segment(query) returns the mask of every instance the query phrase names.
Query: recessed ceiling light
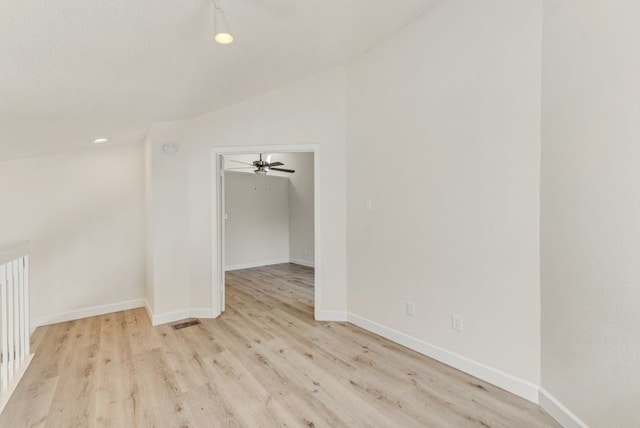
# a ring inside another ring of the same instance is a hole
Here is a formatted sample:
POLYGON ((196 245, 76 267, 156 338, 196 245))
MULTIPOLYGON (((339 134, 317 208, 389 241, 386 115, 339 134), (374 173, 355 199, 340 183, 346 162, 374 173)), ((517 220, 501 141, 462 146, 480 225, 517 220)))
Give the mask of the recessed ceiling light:
POLYGON ((93 141, 94 144, 98 144, 105 143, 109 141, 108 138, 101 137, 94 140, 93 141))

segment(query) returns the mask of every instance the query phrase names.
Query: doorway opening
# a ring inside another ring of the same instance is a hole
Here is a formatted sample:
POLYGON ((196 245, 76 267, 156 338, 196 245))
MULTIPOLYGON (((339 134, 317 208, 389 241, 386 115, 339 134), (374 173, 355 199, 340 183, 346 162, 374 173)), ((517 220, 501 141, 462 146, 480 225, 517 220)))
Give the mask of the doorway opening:
POLYGON ((225 311, 226 299, 226 271, 289 263, 301 267, 313 268, 313 305, 315 319, 319 310, 322 294, 319 234, 319 184, 320 168, 319 145, 225 147, 212 149, 212 261, 212 306, 215 317, 225 311), (267 175, 255 172, 254 161, 259 161, 260 153, 274 168, 267 175), (296 170, 295 174, 277 169, 296 170), (232 192, 227 194, 230 185, 232 192))

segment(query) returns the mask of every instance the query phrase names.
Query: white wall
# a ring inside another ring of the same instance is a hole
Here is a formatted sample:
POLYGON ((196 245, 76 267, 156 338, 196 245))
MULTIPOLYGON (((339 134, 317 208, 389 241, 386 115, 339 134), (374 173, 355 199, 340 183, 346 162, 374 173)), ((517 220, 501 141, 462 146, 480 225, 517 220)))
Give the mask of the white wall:
MULTIPOLYGON (((315 264, 314 215, 314 156, 313 152, 301 153, 272 153, 272 162, 279 161, 285 164, 282 168, 292 169, 296 172, 292 174, 275 171, 270 171, 271 176, 287 177, 289 181, 289 258, 291 262, 313 267, 315 264)), ((259 154, 238 154, 225 156, 225 169, 234 168, 242 168, 241 162, 249 164, 258 159, 259 154)), ((252 173, 253 167, 233 170, 243 172, 252 173)), ((267 153, 262 157, 266 160, 267 153)))
MULTIPOLYGON (((294 169, 295 173, 289 175, 289 217, 290 221, 289 234, 290 240, 289 244, 290 258, 291 262, 311 266, 315 265, 314 241, 314 153, 283 153, 273 158, 286 164, 283 168, 294 169)), ((330 164, 327 173, 331 174, 330 164)))
POLYGON ((32 326, 86 315, 89 308, 126 302, 139 306, 144 292, 143 153, 141 144, 97 146, 78 151, 27 159, 0 162, 0 194, 2 198, 0 213, 0 242, 7 243, 24 240, 31 240, 31 261, 30 265, 32 326))
POLYGON ((289 179, 285 177, 265 176, 229 171, 225 171, 225 208, 227 216, 225 224, 225 266, 227 270, 239 269, 277 263, 284 263, 289 261, 289 179))
POLYGON ((318 317, 322 317, 346 310, 346 197, 345 147, 346 125, 345 74, 343 69, 337 69, 291 85, 244 102, 186 121, 157 124, 150 131, 153 161, 153 188, 154 242, 153 249, 155 264, 154 272, 155 312, 160 314, 202 307, 203 303, 212 301, 211 288, 212 265, 217 249, 211 245, 212 221, 210 152, 212 147, 318 144, 320 148, 320 163, 327 166, 327 173, 321 172, 320 193, 320 236, 319 244, 322 248, 322 260, 318 273, 322 282, 322 301, 315 303, 318 317), (171 158, 162 154, 161 146, 168 142, 179 144, 179 152, 171 158))
MULTIPOLYGON (((541 1, 488 0, 483 2, 452 0, 440 3, 419 20, 348 65, 348 79, 341 68, 194 119, 153 125, 146 142, 146 160, 139 145, 93 147, 77 152, 0 163, 0 243, 31 240, 32 317, 38 322, 56 321, 92 307, 138 301, 144 294, 154 314, 169 314, 191 309, 210 310, 212 266, 210 147, 319 143, 321 160, 321 275, 325 294, 317 309, 329 318, 347 310, 369 326, 439 351, 441 359, 493 370, 497 384, 508 378, 527 387, 537 383, 591 426, 636 426, 640 421, 639 398, 640 346, 638 270, 640 201, 637 190, 640 131, 636 114, 640 109, 639 10, 634 0, 545 2, 543 33, 541 1), (452 311, 465 316, 465 331, 460 334, 449 329, 452 311), (540 145, 540 107, 542 111, 542 223, 539 228, 540 145), (160 151, 164 143, 178 144, 179 152, 170 158, 160 151), (405 302, 416 302, 416 317, 405 316, 405 302), (538 232, 542 237, 542 275, 540 292, 538 232), (544 37, 542 67, 540 42, 544 37), (369 212, 364 201, 373 201, 369 212)), ((291 252, 314 245, 306 238, 291 252)))
POLYGON ((348 311, 399 337, 407 336, 450 359, 453 365, 492 374, 500 384, 535 400, 540 376, 539 339, 539 188, 541 41, 541 1, 497 0, 478 2, 457 0, 444 2, 384 43, 360 57, 348 67, 348 311), (453 312, 464 315, 465 331, 461 333, 450 329, 453 312), (415 301, 416 317, 406 316, 405 302, 415 301), (372 199, 372 211, 368 211, 364 201, 372 199), (486 365, 500 372, 485 371, 486 365))
POLYGON ((594 427, 640 427, 640 248, 640 115, 640 26, 640 8, 638 2, 629 0, 596 1, 598 0, 545 1, 543 57, 542 186, 542 386, 586 423, 594 427))
MULTIPOLYGON (((151 184, 148 188, 150 204, 146 217, 152 221, 148 234, 151 246, 146 248, 148 260, 152 261, 152 271, 147 274, 147 279, 152 281, 153 294, 146 297, 154 300, 148 303, 153 314, 162 315, 187 310, 186 316, 182 313, 175 316, 179 319, 191 316, 187 311, 191 309, 189 288, 191 280, 190 270, 191 258, 189 246, 191 232, 188 220, 190 202, 188 165, 190 160, 188 145, 180 145, 176 154, 169 156, 162 151, 162 145, 168 141, 159 144, 155 141, 152 128, 148 136, 148 148, 151 159, 151 184)), ((205 308, 210 299, 196 301, 205 308)), ((164 318, 163 321, 170 322, 171 318, 164 318)), ((200 305, 192 309, 201 309, 200 305)))

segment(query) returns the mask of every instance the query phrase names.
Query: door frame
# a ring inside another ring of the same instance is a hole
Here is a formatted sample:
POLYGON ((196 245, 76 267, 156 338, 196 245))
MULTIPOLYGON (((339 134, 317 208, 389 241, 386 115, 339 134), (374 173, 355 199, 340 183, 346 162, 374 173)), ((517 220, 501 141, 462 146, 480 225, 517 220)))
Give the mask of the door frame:
POLYGON ((317 320, 320 311, 322 298, 321 270, 320 219, 320 144, 300 144, 298 145, 274 145, 215 147, 211 148, 211 221, 211 240, 212 258, 211 263, 212 269, 211 273, 212 297, 211 305, 213 318, 218 317, 225 309, 225 265, 224 188, 224 173, 223 156, 230 155, 264 153, 314 153, 314 315, 317 320))

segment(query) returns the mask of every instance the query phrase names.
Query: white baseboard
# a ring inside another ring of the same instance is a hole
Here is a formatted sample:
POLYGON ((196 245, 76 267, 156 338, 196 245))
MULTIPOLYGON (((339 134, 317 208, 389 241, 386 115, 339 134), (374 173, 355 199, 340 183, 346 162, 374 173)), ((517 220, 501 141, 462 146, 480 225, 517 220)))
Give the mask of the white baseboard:
POLYGON ((539 386, 531 382, 516 377, 465 357, 403 333, 354 314, 348 313, 348 321, 358 326, 439 361, 508 391, 537 404, 538 400, 539 386))
POLYGON ((588 428, 588 425, 582 421, 573 413, 553 396, 543 388, 540 388, 539 393, 539 405, 550 415, 564 428, 588 428))
POLYGON ((348 314, 343 311, 322 311, 320 310, 315 312, 315 321, 326 321, 347 322, 348 320, 348 314))
MULTIPOLYGON (((355 314, 342 311, 316 311, 315 320, 323 321, 349 322, 409 348, 506 390, 532 402, 537 403, 565 428, 588 428, 588 426, 546 390, 531 382, 516 377, 406 334, 382 325, 355 314)), ((173 322, 189 318, 212 318, 212 311, 208 309, 189 309, 162 314, 154 315, 146 299, 137 299, 123 302, 93 307, 46 316, 31 320, 31 332, 40 326, 69 321, 121 311, 144 307, 154 326, 173 322)), ((285 263, 289 261, 277 261, 269 264, 285 263)))
POLYGON ((225 266, 225 271, 231 271, 265 266, 277 264, 289 263, 291 259, 287 258, 285 259, 279 259, 263 261, 245 263, 225 266))
POLYGON ((148 317, 152 324, 153 326, 153 311, 150 306, 147 300, 145 298, 144 303, 144 307, 146 311, 148 317))
POLYGON ((289 261, 291 263, 308 267, 315 268, 315 264, 312 262, 306 261, 304 260, 291 258, 289 261))
POLYGON ((151 316, 152 325, 155 326, 169 323, 190 318, 190 313, 188 309, 186 310, 177 311, 161 314, 155 315, 155 314, 151 316))
POLYGON ((260 267, 278 264, 291 263, 313 268, 315 267, 315 263, 299 259, 289 258, 291 259, 279 259, 246 263, 225 266, 225 271, 230 271, 260 267))
POLYGON ((213 318, 212 310, 210 309, 197 309, 191 308, 189 311, 191 319, 192 318, 213 318))
POLYGON ((31 320, 31 331, 35 330, 35 328, 46 325, 70 321, 89 317, 102 315, 110 313, 144 307, 146 303, 144 299, 137 299, 128 301, 93 307, 65 312, 53 315, 49 315, 31 320))
MULTIPOLYGON (((153 326, 156 326, 186 319, 191 318, 213 318, 211 309, 186 309, 184 310, 177 311, 161 314, 151 314, 150 317, 153 326)), ((147 310, 150 312, 150 309, 147 310)))

